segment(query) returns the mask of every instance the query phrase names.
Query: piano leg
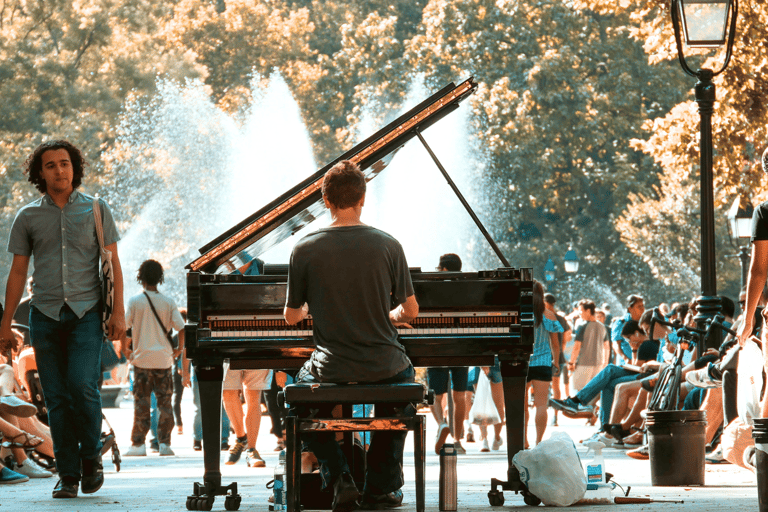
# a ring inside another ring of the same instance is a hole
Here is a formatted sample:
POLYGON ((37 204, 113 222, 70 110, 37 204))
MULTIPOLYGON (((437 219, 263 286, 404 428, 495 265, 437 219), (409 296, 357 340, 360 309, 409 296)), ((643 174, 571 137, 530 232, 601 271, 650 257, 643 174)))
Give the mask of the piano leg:
POLYGON ((188 496, 186 504, 188 510, 211 510, 217 495, 225 495, 225 510, 238 510, 241 498, 237 491, 237 483, 232 483, 227 486, 222 487, 220 465, 222 391, 224 371, 222 362, 212 364, 208 362, 199 364, 195 361, 195 369, 199 387, 203 436, 204 472, 203 484, 195 483, 192 495, 188 496))
POLYGON ((496 489, 500 486, 502 490, 510 490, 516 493, 522 493, 526 504, 536 506, 541 502, 529 492, 520 479, 520 475, 513 463, 513 458, 515 454, 524 449, 525 428, 524 421, 524 412, 527 405, 525 398, 526 379, 528 370, 528 363, 505 360, 501 360, 500 365, 503 382, 506 428, 508 464, 506 481, 491 478, 491 490, 488 495, 490 505, 495 506, 503 505, 504 501, 503 492, 496 489))

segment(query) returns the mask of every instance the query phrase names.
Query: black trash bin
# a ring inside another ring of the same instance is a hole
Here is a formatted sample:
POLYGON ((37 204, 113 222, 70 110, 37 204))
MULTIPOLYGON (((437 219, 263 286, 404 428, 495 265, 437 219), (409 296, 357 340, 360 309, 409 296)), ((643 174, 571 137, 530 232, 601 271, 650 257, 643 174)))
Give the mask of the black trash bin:
POLYGON ((653 486, 696 486, 705 484, 706 412, 698 410, 683 411, 648 411, 646 420, 651 468, 651 481, 653 486))
POLYGON ((752 434, 755 442, 756 453, 755 451, 755 462, 757 481, 757 487, 759 507, 759 512, 768 512, 768 452, 768 418, 754 418, 752 434))

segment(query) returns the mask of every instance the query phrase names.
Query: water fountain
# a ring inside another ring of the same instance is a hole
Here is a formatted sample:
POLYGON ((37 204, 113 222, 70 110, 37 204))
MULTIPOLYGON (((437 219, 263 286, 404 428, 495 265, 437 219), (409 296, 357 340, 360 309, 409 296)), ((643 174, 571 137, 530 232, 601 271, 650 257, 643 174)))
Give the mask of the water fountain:
MULTIPOLYGON (((310 141, 297 104, 284 80, 275 72, 268 81, 256 76, 252 82, 252 106, 240 116, 229 115, 216 108, 203 84, 193 81, 182 84, 170 81, 160 82, 157 96, 147 102, 129 101, 122 117, 114 158, 117 186, 107 196, 119 220, 123 238, 119 245, 128 298, 141 290, 133 277, 141 261, 154 257, 166 268, 166 281, 162 288, 180 304, 185 304, 185 266, 198 255, 197 249, 317 170, 320 165, 313 160, 310 141)), ((370 183, 363 221, 393 235, 403 244, 410 265, 432 270, 443 252, 456 252, 466 258, 471 221, 422 146, 414 140, 401 150, 385 172, 370 183)), ((423 134, 463 192, 470 196, 475 166, 469 149, 467 130, 469 107, 465 105, 423 134)), ((261 256, 267 263, 287 263, 291 248, 305 232, 301 232, 261 256)), ((417 80, 403 106, 403 112, 430 94, 417 80)), ((379 126, 361 127, 356 131, 364 138, 379 126)), ((306 232, 328 225, 328 217, 316 221, 306 232)))

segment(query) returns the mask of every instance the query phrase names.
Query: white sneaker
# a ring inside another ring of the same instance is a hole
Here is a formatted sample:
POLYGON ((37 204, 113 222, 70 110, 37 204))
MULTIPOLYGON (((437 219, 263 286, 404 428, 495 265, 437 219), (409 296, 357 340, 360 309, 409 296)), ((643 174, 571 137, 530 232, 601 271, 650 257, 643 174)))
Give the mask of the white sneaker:
POLYGON ((497 451, 498 451, 503 444, 503 439, 501 438, 496 438, 493 442, 492 446, 492 450, 497 451))
POLYGON ((598 435, 597 440, 603 443, 606 448, 614 448, 617 443, 616 439, 609 434, 605 433, 606 432, 602 432, 598 435))
POLYGON ((487 438, 482 440, 482 447, 480 450, 480 452, 490 452, 489 444, 487 438))
POLYGON ((175 456, 175 454, 172 450, 169 444, 161 443, 159 445, 159 455, 162 456, 175 456))
POLYGON ((143 444, 138 446, 133 445, 122 455, 127 456, 147 456, 146 445, 143 444))
POLYGON ((457 454, 466 454, 466 449, 462 446, 460 441, 456 440, 458 441, 454 441, 454 448, 457 454))
POLYGON ((31 478, 47 478, 52 476, 52 473, 46 470, 38 465, 30 458, 28 458, 23 465, 17 465, 14 469, 15 472, 22 474, 31 478))

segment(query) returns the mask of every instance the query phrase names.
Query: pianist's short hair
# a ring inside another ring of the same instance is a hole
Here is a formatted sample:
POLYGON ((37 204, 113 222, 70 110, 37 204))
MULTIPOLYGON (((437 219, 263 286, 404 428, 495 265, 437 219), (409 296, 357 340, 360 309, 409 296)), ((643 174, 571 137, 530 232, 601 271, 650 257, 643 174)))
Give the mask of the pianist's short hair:
POLYGON ((457 254, 452 253, 448 253, 441 256, 439 260, 439 267, 444 268, 448 271, 461 271, 462 267, 462 262, 460 258, 457 254))
POLYGON ((141 284, 145 284, 151 286, 156 286, 164 281, 164 273, 162 265, 154 259, 147 259, 140 266, 137 275, 137 281, 141 284))
POLYGON ((593 300, 585 299, 584 299, 579 302, 580 307, 586 310, 589 310, 592 315, 595 315, 596 305, 593 300))
POLYGON ((349 208, 357 205, 365 195, 366 191, 366 183, 364 175, 356 164, 348 160, 344 160, 334 165, 325 175, 322 187, 323 196, 327 198, 328 202, 335 207, 341 209, 349 208))
POLYGON ((87 164, 82 154, 79 149, 69 142, 65 140, 52 140, 40 144, 28 158, 25 163, 23 172, 28 175, 28 181, 34 185, 42 193, 46 193, 47 189, 46 181, 41 177, 42 167, 42 156, 46 151, 64 149, 68 152, 72 164, 73 174, 72 186, 75 190, 81 185, 84 174, 84 169, 87 164))

